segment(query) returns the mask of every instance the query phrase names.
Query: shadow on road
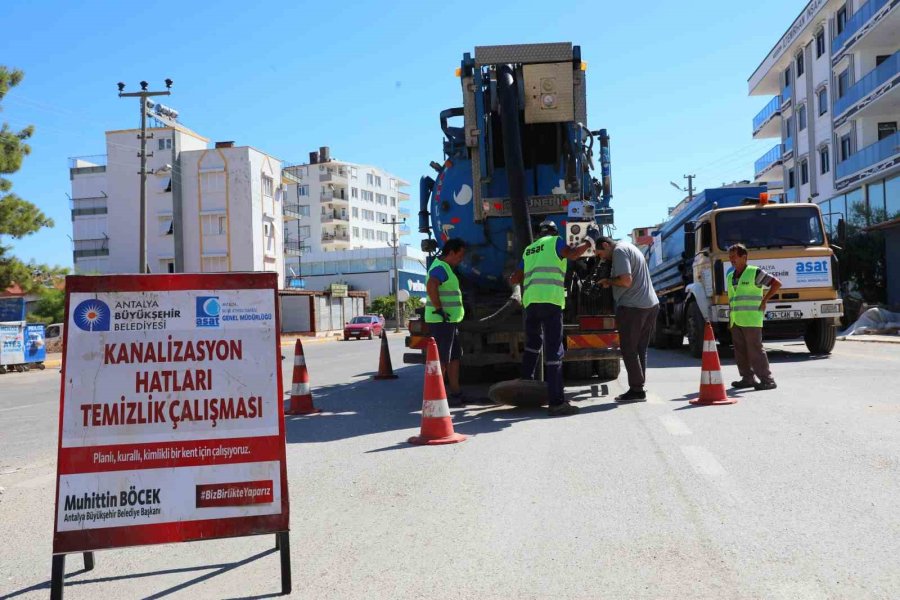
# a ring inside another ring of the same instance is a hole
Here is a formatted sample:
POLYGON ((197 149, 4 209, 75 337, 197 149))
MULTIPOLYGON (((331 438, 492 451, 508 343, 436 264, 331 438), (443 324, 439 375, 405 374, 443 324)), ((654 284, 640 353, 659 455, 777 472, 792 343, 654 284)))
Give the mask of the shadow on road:
MULTIPOLYGON (((228 563, 177 568, 146 572, 85 579, 71 580, 80 575, 89 572, 84 569, 65 575, 65 586, 82 585, 167 575, 200 571, 212 571, 156 593, 144 596, 148 600, 152 600, 165 597, 192 586, 258 560, 277 551, 274 547, 242 560, 228 563)), ((0 597, 4 600, 17 597, 33 591, 49 590, 52 583, 48 580, 42 583, 33 585, 0 597)), ((268 594, 261 596, 254 596, 254 598, 262 598, 273 597, 280 594, 268 594)), ((77 558, 77 554, 72 556, 77 558)))

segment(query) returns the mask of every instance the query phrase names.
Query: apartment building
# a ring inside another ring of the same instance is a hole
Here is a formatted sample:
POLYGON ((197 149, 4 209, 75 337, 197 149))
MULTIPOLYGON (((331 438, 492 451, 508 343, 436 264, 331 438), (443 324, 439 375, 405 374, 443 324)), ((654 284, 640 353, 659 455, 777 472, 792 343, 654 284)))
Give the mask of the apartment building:
MULTIPOLYGON (((403 190, 409 183, 377 167, 332 159, 329 147, 322 147, 316 152, 310 152, 309 163, 284 167, 285 202, 288 212, 298 217, 286 223, 284 232, 286 270, 300 272, 301 254, 384 247, 392 243, 392 227, 384 222, 411 218, 410 211, 401 204, 409 200, 409 195, 403 190)), ((407 223, 398 227, 398 235, 408 235, 412 229, 407 223)))
POLYGON ((766 183, 776 200, 790 202, 814 202, 820 205, 833 238, 840 218, 868 227, 900 215, 900 51, 900 8, 896 0, 810 0, 749 79, 749 94, 771 97, 753 120, 753 137, 757 139, 773 138, 778 142, 755 163, 755 179, 766 183))
MULTIPOLYGON (((281 161, 250 146, 236 146, 231 142, 219 142, 209 148, 209 140, 171 120, 154 118, 155 127, 148 128, 146 202, 147 260, 151 273, 182 272, 271 271, 279 273, 279 281, 284 281, 283 212, 281 161)), ((139 197, 140 141, 138 128, 106 132, 107 155, 70 159, 71 198, 75 272, 80 273, 139 273, 139 197)))

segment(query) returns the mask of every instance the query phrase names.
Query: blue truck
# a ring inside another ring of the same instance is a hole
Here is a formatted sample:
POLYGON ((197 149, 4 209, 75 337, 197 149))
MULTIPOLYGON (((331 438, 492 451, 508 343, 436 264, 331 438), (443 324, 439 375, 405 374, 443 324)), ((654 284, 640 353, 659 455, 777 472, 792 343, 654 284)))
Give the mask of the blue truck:
MULTIPOLYGON (((443 135, 443 160, 430 163, 436 174, 420 178, 419 231, 427 236, 422 245, 430 264, 443 242, 456 236, 468 242, 468 251, 459 271, 466 316, 460 327, 464 369, 519 364, 524 343, 520 292, 511 289, 506 277, 514 270, 540 221, 552 219, 570 246, 583 242, 587 226, 593 222, 608 230, 613 223, 609 134, 587 128, 586 69, 579 45, 559 43, 475 47, 475 53, 465 53, 456 74, 462 91, 462 105, 440 112, 440 124, 443 135)), ((612 294, 595 283, 608 274, 608 268, 591 256, 570 264, 566 277, 567 305, 564 316, 566 376, 581 379, 597 374, 606 379, 616 378, 619 371, 618 335, 612 315, 612 294)), ((422 362, 427 325, 419 319, 411 321, 407 347, 421 351, 404 354, 405 362, 422 362)))
POLYGON ((651 280, 660 302, 660 311, 651 345, 658 348, 681 348, 686 340, 691 354, 698 358, 702 355, 704 322, 710 320, 720 343, 727 347, 730 343, 727 279, 732 271, 728 258, 728 246, 742 242, 749 249, 749 263, 759 266, 782 281, 783 287, 770 301, 765 314, 763 336, 765 340, 803 339, 812 354, 829 354, 834 346, 843 306, 839 291, 839 273, 837 259, 827 237, 819 206, 809 203, 770 203, 766 188, 747 184, 704 190, 689 202, 682 204, 653 237, 649 258, 651 280))

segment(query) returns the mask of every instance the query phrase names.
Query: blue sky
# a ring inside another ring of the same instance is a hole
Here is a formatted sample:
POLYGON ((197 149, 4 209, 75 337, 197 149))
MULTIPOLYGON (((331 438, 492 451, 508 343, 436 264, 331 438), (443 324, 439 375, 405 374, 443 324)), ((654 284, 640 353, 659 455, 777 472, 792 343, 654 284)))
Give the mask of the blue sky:
POLYGON ((217 1, 135 2, 39 0, 1 3, 0 62, 26 71, 25 81, 5 98, 1 118, 17 128, 34 123, 33 152, 13 179, 15 192, 36 204, 56 221, 56 226, 13 244, 19 257, 71 267, 67 157, 105 153, 103 131, 138 126, 136 99, 118 99, 115 83, 122 80, 133 90, 143 78, 158 90, 167 76, 174 80, 173 95, 165 102, 180 111, 182 123, 213 140, 236 140, 295 163, 305 161, 309 151, 328 144, 336 158, 379 165, 411 182, 412 203, 418 203, 418 180, 441 155, 440 110, 462 104, 454 70, 463 54, 478 45, 560 41, 579 43, 588 66, 588 124, 592 129, 607 128, 612 136, 614 206, 619 234, 660 221, 681 196, 668 182, 685 183, 681 175, 695 173, 699 189, 752 176, 752 163, 776 142, 751 140, 751 120, 768 99, 747 96, 747 79, 806 3, 798 0, 717 0, 621 2, 602 0, 549 4, 535 1, 339 3, 217 1), (561 12, 543 15, 548 6, 561 12))

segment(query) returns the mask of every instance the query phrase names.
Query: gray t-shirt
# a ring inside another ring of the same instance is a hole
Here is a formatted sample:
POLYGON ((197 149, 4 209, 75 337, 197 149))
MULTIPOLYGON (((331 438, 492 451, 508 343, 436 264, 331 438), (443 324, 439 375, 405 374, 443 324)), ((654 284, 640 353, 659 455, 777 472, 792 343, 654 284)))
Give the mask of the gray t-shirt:
POLYGON ((632 286, 625 288, 616 286, 612 287, 614 297, 617 306, 622 306, 638 308, 650 308, 658 304, 658 299, 653 289, 646 260, 638 248, 628 242, 620 241, 616 243, 613 253, 611 278, 621 275, 632 275, 632 286))

